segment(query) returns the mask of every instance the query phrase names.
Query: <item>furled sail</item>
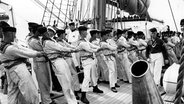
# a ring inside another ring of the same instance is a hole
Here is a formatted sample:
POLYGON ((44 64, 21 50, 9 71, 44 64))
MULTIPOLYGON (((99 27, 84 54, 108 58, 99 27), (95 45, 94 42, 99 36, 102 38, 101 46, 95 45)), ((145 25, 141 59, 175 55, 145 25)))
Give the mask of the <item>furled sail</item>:
POLYGON ((107 3, 118 7, 122 10, 126 11, 127 12, 131 15, 135 14, 140 15, 146 15, 147 13, 148 8, 150 4, 150 0, 107 0, 107 3))

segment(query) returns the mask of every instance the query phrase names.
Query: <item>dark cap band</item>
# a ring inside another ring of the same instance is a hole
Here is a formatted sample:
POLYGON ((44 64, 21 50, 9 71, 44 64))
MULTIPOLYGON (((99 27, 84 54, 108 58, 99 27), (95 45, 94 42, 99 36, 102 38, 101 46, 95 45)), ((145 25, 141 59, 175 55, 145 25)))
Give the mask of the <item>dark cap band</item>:
POLYGON ((88 28, 84 26, 81 26, 77 29, 80 31, 87 31, 88 28))
POLYGON ((29 28, 37 27, 38 24, 33 22, 29 22, 28 24, 29 28))
POLYGON ((10 27, 10 26, 7 22, 3 21, 0 21, 0 26, 1 28, 6 27, 10 27))
POLYGON ((183 26, 184 24, 184 20, 183 18, 180 22, 180 25, 183 26))
POLYGON ((16 28, 14 27, 3 27, 2 30, 3 28, 3 32, 16 32, 16 28))
POLYGON ((47 28, 45 27, 39 27, 37 30, 39 34, 43 34, 43 33, 47 32, 47 28))
POLYGON ((69 23, 69 27, 70 26, 74 25, 73 26, 76 24, 73 22, 69 23))

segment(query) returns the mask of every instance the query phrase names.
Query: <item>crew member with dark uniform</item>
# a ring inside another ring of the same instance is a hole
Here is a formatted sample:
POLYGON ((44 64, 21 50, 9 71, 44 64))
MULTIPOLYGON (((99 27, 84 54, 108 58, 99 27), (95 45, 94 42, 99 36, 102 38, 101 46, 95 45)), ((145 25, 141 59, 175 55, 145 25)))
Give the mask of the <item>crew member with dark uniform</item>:
POLYGON ((3 40, 0 47, 1 52, 0 59, 2 61, 3 65, 6 69, 7 76, 8 80, 8 104, 38 104, 39 102, 38 92, 36 88, 35 84, 28 70, 26 65, 27 61, 27 58, 31 58, 40 56, 44 55, 40 52, 34 51, 30 49, 18 45, 14 42, 16 35, 16 28, 12 27, 4 27, 3 30, 3 40))
POLYGON ((148 31, 150 31, 151 39, 148 43, 148 45, 146 51, 146 55, 148 59, 148 60, 150 63, 150 69, 153 76, 153 78, 157 86, 161 85, 160 84, 160 82, 162 67, 163 65, 168 63, 168 54, 163 41, 157 37, 157 30, 156 28, 152 28, 148 31))

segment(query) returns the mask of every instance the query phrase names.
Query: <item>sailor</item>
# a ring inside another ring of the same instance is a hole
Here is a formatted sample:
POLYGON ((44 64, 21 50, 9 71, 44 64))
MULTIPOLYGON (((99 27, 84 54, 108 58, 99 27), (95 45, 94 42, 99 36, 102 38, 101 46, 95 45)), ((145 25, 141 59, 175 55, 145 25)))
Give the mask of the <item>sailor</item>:
MULTIPOLYGON (((99 77, 97 76, 99 76, 98 73, 97 67, 98 63, 97 58, 95 53, 93 53, 94 59, 94 65, 92 66, 91 75, 92 82, 93 86, 93 92, 98 93, 103 93, 103 91, 98 88, 97 83, 99 77)), ((100 44, 99 33, 101 31, 94 29, 90 31, 90 36, 91 34, 90 38, 91 36, 90 41, 90 43, 92 46, 98 48, 96 49, 100 48, 99 44, 100 46, 99 42, 100 44)))
POLYGON ((91 75, 92 66, 93 66, 95 62, 94 60, 93 53, 97 51, 99 49, 95 47, 93 47, 87 40, 86 42, 87 31, 87 27, 83 26, 81 26, 78 28, 81 38, 79 42, 78 49, 80 50, 79 54, 80 52, 80 60, 82 65, 81 65, 83 68, 84 74, 84 78, 81 86, 82 94, 81 101, 86 104, 89 104, 89 102, 87 98, 86 97, 86 92, 90 91, 89 90, 89 83, 91 79, 90 77, 91 75))
POLYGON ((180 23, 181 29, 182 34, 184 34, 184 19, 181 19, 180 23))
MULTIPOLYGON (((0 85, 2 90, 3 89, 3 92, 4 94, 7 94, 7 89, 8 89, 7 76, 6 77, 5 68, 2 65, 0 65, 1 68, 0 68, 0 82, 2 83, 0 85), (1 70, 2 69, 2 70, 1 70)), ((10 25, 7 22, 4 21, 0 21, 0 42, 2 41, 3 38, 3 31, 2 30, 3 27, 10 27, 10 25)), ((2 64, 1 62, 0 62, 2 64)), ((1 44, 1 43, 0 43, 1 44)), ((0 53, 1 54, 1 53, 0 53)))
POLYGON ((149 29, 150 34, 151 38, 151 39, 148 43, 148 45, 146 51, 146 55, 148 59, 147 59, 150 63, 150 69, 153 76, 153 78, 155 82, 156 85, 159 86, 160 86, 160 82, 161 74, 162 67, 164 64, 165 61, 165 64, 168 64, 168 54, 163 41, 157 37, 157 30, 156 28, 153 28, 149 29))
MULTIPOLYGON (((76 30, 75 24, 76 23, 73 22, 69 23, 69 26, 70 30, 65 32, 67 33, 66 38, 68 41, 68 42, 74 46, 77 46, 78 42, 80 38, 79 32, 80 31, 76 30)), ((72 53, 72 58, 75 66, 77 70, 81 70, 79 68, 79 63, 80 65, 79 60, 76 59, 80 59, 77 57, 79 57, 79 53, 72 53)), ((80 82, 82 82, 82 79, 79 79, 80 82)))
MULTIPOLYGON (((54 40, 51 38, 55 35, 53 34, 44 33, 42 37, 42 44, 44 52, 48 55, 47 56, 51 61, 53 68, 54 72, 58 79, 60 84, 62 87, 64 95, 68 103, 69 104, 77 104, 77 102, 76 98, 72 89, 71 82, 71 73, 68 65, 64 58, 64 57, 63 53, 65 52, 69 52, 74 51, 74 50, 70 48, 64 47, 59 44, 54 40)), ((47 28, 43 27, 41 28, 45 28, 45 29, 47 28)))
POLYGON ((127 48, 131 47, 130 46, 127 41, 126 38, 125 34, 127 30, 123 30, 117 29, 117 38, 118 52, 119 57, 120 57, 123 68, 122 70, 125 70, 125 74, 123 74, 123 81, 126 82, 128 81, 130 84, 132 81, 130 73, 130 67, 131 63, 129 61, 128 57, 128 53, 126 49, 127 48))
MULTIPOLYGON (((50 71, 49 63, 46 57, 44 56, 40 57, 37 57, 33 58, 34 67, 33 67, 35 72, 39 87, 41 95, 42 104, 54 104, 54 101, 51 100, 50 95, 50 89, 51 85, 50 80, 51 80, 49 72, 50 72, 49 69, 50 71)), ((30 37, 28 43, 29 47, 34 50, 39 52, 43 52, 43 49, 41 44, 40 39, 39 37, 43 34, 46 34, 47 33, 47 29, 43 28, 40 26, 39 28, 38 26, 37 32, 30 37)))
POLYGON ((132 63, 138 60, 137 51, 138 46, 139 48, 139 43, 138 43, 136 39, 135 41, 135 33, 132 31, 127 31, 127 40, 130 46, 130 48, 127 48, 128 52, 128 57, 131 63, 132 63))
POLYGON ((69 26, 70 30, 65 33, 67 33, 66 38, 68 41, 70 43, 74 45, 75 45, 75 43, 79 40, 79 36, 80 36, 78 31, 76 29, 75 24, 76 23, 72 22, 68 24, 70 25, 69 26))
POLYGON ((139 45, 138 48, 138 53, 139 59, 147 60, 146 59, 146 55, 145 55, 147 44, 147 43, 145 39, 145 35, 142 31, 138 31, 137 34, 137 41, 139 45))
POLYGON ((40 52, 34 51, 30 49, 17 45, 14 41, 14 40, 16 36, 16 28, 12 27, 7 27, 3 28, 3 40, 1 44, 1 48, 0 49, 2 54, 0 55, 0 59, 6 69, 7 76, 8 80, 8 89, 9 87, 8 94, 8 104, 37 104, 39 103, 38 94, 35 84, 28 70, 27 69, 26 62, 27 64, 27 58, 42 56, 43 54, 40 52))
POLYGON ((34 35, 38 26, 38 24, 33 22, 29 22, 28 24, 28 28, 29 32, 28 35, 27 35, 25 40, 28 41, 30 37, 34 35))
MULTIPOLYGON (((54 73, 53 68, 51 68, 50 72, 51 72, 52 86, 53 84, 52 90, 59 92, 62 90, 61 85, 60 85, 58 80, 54 73)), ((48 27, 47 25, 47 31, 49 35, 50 36, 52 36, 50 38, 54 41, 56 42, 57 39, 55 38, 56 34, 56 29, 55 31, 54 27, 49 25, 48 27)), ((50 95, 54 95, 53 94, 51 91, 52 94, 50 95)), ((49 60, 49 62, 50 62, 50 61, 49 60)))
MULTIPOLYGON (((101 33, 102 41, 100 43, 101 48, 103 49, 102 52, 103 50, 104 59, 108 67, 109 73, 109 79, 111 91, 115 92, 115 93, 117 92, 116 88, 117 78, 116 67, 115 69, 116 65, 116 64, 114 52, 115 51, 117 50, 117 47, 114 46, 107 42, 108 37, 109 39, 109 35, 111 32, 111 30, 103 30, 101 33)), ((119 87, 118 85, 117 87, 119 87)))
MULTIPOLYGON (((80 86, 78 78, 78 74, 73 61, 72 58, 71 53, 66 53, 65 57, 64 58, 69 66, 72 76, 72 85, 74 92, 75 95, 77 100, 81 99, 80 98, 79 96, 80 90, 80 86)), ((76 49, 76 47, 72 45, 67 42, 66 41, 66 37, 65 39, 66 35, 65 30, 59 29, 55 32, 57 33, 57 38, 58 36, 57 42, 64 47, 73 48, 71 49, 76 49)))
POLYGON ((175 44, 172 43, 171 38, 171 33, 170 35, 167 31, 166 33, 168 33, 167 37, 166 35, 164 36, 162 37, 164 37, 163 41, 165 42, 165 46, 168 54, 169 65, 172 65, 174 63, 178 63, 178 60, 175 53, 174 52, 173 48, 176 47, 175 44))
POLYGON ((3 38, 3 33, 2 28, 5 27, 9 27, 10 26, 7 22, 3 21, 0 21, 0 43, 3 38))

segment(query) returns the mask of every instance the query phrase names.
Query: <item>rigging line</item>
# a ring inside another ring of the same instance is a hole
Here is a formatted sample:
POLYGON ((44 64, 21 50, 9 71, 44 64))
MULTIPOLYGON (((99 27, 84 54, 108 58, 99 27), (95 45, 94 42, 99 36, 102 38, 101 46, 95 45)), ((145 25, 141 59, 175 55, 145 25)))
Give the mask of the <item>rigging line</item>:
MULTIPOLYGON (((55 7, 55 8, 59 10, 59 9, 60 8, 55 5, 54 4, 54 2, 53 4, 51 0, 48 1, 50 1, 55 7)), ((62 14, 66 16, 65 17, 69 19, 69 17, 67 17, 67 15, 61 11, 62 14)))
MULTIPOLYGON (((36 2, 41 6, 44 8, 45 8, 45 5, 41 2, 38 0, 33 0, 36 2)), ((62 22, 64 23, 65 22, 58 17, 56 16, 58 15, 52 14, 62 22)), ((49 12, 52 12, 47 8, 46 6, 46 10, 49 12)), ((62 11, 61 13, 63 13, 62 11)))
MULTIPOLYGON (((59 10, 58 17, 60 17, 61 8, 62 6, 61 7, 62 3, 63 0, 61 0, 59 10)), ((58 27, 59 20, 58 18, 57 21, 57 25, 58 27)))
POLYGON ((75 8, 74 10, 76 3, 75 4, 76 0, 73 0, 72 4, 73 2, 72 6, 70 15, 71 15, 70 19, 73 20, 74 20, 74 12, 75 8))
POLYGON ((53 12, 53 10, 55 3, 54 5, 55 0, 54 0, 50 3, 53 3, 52 6, 50 15, 49 20, 49 26, 50 24, 53 12))
MULTIPOLYGON (((44 8, 46 6, 41 2, 39 1, 41 0, 33 0, 36 2, 41 6, 44 8)), ((63 13, 62 11, 60 12, 68 18, 65 14, 66 13, 63 13)), ((58 8, 55 4, 54 6, 57 7, 55 8, 59 10, 59 6, 58 8)), ((53 4, 51 0, 47 0, 50 2, 53 4)), ((48 8, 47 11, 50 11, 48 8)), ((56 15, 56 17, 57 17, 57 16, 56 15)))
POLYGON ((89 5, 91 0, 88 0, 88 3, 87 8, 83 17, 82 20, 84 20, 85 16, 86 18, 87 13, 89 10, 90 6, 89 5))
POLYGON ((82 12, 82 8, 83 0, 80 0, 80 7, 79 14, 80 12, 79 16, 79 20, 83 19, 82 18, 81 14, 82 16, 81 10, 82 12))
POLYGON ((175 26, 177 33, 178 31, 178 30, 175 19, 174 14, 172 10, 171 3, 170 5, 170 0, 168 0, 168 2, 172 16, 175 26))
POLYGON ((78 14, 79 16, 78 12, 78 8, 76 7, 78 7, 77 2, 78 4, 78 0, 75 1, 75 7, 73 12, 74 14, 75 19, 74 17, 75 21, 77 19, 78 21, 78 14))
MULTIPOLYGON (((148 13, 146 13, 146 20, 145 25, 146 37, 148 35, 147 26, 148 17, 148 13)), ((146 4, 147 0, 145 2, 142 0, 141 1, 144 5, 144 6, 147 10, 148 8, 146 4)), ((144 8, 143 7, 143 9, 144 9, 144 8)))
MULTIPOLYGON (((66 22, 66 18, 68 11, 69 6, 68 8, 69 4, 70 1, 68 0, 67 2, 67 6, 65 16, 66 14, 65 18, 65 22, 66 22)), ((70 20, 69 17, 68 19, 70 20)))
POLYGON ((43 9, 43 7, 37 3, 36 4, 35 0, 31 0, 32 4, 33 3, 41 9, 43 9))
POLYGON ((41 25, 43 23, 46 11, 47 6, 48 4, 48 0, 47 0, 46 5, 44 11, 44 13, 42 18, 41 25))

